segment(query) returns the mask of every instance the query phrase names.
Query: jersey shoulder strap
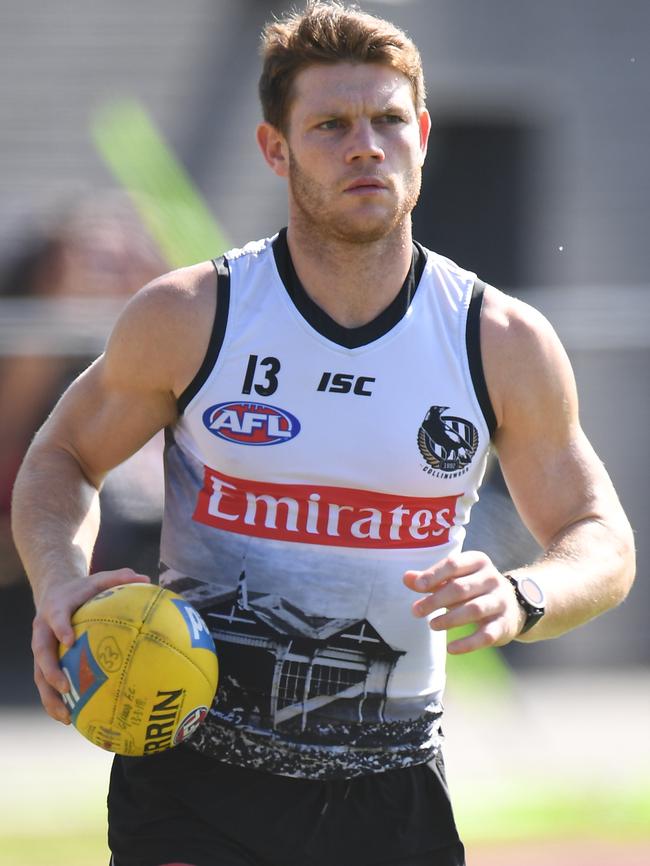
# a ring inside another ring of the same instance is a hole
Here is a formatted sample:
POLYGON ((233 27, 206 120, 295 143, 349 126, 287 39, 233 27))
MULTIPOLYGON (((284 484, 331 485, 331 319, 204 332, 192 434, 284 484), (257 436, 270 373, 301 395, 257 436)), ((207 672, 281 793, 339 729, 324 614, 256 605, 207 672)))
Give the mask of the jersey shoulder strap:
POLYGON ((480 328, 480 320, 485 288, 485 283, 477 278, 473 287, 468 310, 466 326, 466 345, 469 367, 473 385, 491 437, 495 434, 497 424, 495 415, 487 387, 481 353, 480 328))
POLYGON ((182 415, 186 408, 199 391, 207 379, 215 365, 223 344, 229 312, 230 302, 230 271, 227 259, 223 256, 211 260, 216 273, 216 307, 212 330, 205 356, 201 365, 193 379, 179 397, 177 403, 179 415, 182 415))

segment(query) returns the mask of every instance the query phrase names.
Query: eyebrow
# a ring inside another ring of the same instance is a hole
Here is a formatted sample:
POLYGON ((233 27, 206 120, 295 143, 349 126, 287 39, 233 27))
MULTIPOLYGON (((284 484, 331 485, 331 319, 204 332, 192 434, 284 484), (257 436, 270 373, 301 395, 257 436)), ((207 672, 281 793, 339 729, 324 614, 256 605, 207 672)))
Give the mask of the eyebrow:
MULTIPOLYGON (((305 115, 307 119, 314 119, 324 117, 338 117, 345 116, 350 113, 349 106, 340 106, 330 105, 321 109, 310 111, 305 115)), ((408 114, 408 106, 397 103, 391 100, 382 105, 378 105, 371 109, 372 114, 408 114)))

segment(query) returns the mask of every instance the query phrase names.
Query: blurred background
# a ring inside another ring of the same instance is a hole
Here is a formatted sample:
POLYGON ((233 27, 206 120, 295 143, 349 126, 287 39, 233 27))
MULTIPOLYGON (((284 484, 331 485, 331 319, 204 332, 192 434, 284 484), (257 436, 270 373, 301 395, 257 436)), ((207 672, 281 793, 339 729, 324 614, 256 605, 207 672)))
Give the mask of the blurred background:
MULTIPOLYGON (((650 4, 645 0, 404 0, 392 3, 376 0, 358 5, 395 21, 415 38, 423 57, 433 129, 421 200, 413 220, 418 240, 542 310, 557 329, 575 366, 583 425, 613 479, 636 532, 639 577, 626 604, 559 640, 531 646, 513 645, 473 661, 452 659, 448 697, 447 759, 460 825, 478 866, 514 862, 562 862, 553 844, 589 853, 591 866, 626 842, 628 854, 601 862, 650 862, 650 683, 648 461, 650 342, 650 4)), ((0 729, 0 846, 12 864, 55 866, 50 840, 72 832, 76 843, 59 862, 104 863, 103 802, 107 756, 43 717, 38 708, 29 651, 32 599, 7 531, 12 481, 28 442, 66 385, 101 351, 109 328, 127 297, 155 275, 273 233, 286 222, 285 187, 266 167, 256 149, 258 40, 264 22, 290 5, 279 1, 62 0, 48 5, 0 0, 0 729), (27 804, 52 803, 52 785, 61 796, 49 822, 20 821, 27 804), (42 860, 32 841, 36 838, 47 847, 42 860)), ((162 492, 160 442, 156 440, 112 474, 102 494, 104 514, 95 565, 154 571, 162 492)), ((538 550, 514 512, 495 463, 474 516, 467 544, 486 549, 503 569, 528 561, 538 550)))

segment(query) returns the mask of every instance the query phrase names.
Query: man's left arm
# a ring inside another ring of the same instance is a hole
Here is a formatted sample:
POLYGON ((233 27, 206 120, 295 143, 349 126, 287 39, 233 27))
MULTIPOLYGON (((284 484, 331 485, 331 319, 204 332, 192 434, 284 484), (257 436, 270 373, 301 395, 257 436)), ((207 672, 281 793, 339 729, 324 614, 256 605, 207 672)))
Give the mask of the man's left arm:
POLYGON ((522 635, 526 617, 512 586, 484 553, 468 550, 445 559, 423 572, 406 572, 404 583, 422 596, 412 605, 416 616, 434 615, 430 624, 435 631, 473 623, 474 633, 449 643, 449 652, 462 653, 488 646, 501 646, 516 638, 531 641, 557 637, 619 604, 627 596, 634 577, 635 561, 632 531, 608 474, 580 426, 574 376, 564 349, 549 323, 532 308, 493 289, 487 289, 481 325, 482 354, 488 388, 498 422, 494 442, 505 479, 519 515, 545 551, 538 561, 509 572, 515 578, 531 577, 545 594, 545 615, 522 635))

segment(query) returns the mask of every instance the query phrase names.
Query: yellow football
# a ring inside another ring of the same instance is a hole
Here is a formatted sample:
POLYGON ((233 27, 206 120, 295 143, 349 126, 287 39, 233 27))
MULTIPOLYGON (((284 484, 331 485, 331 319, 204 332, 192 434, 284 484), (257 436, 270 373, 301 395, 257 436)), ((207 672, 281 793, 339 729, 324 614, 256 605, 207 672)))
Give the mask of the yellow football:
POLYGON ((154 754, 179 744, 193 733, 207 715, 216 691, 218 679, 218 662, 213 640, 205 623, 197 611, 180 595, 152 584, 125 584, 103 591, 81 606, 71 618, 76 640, 72 647, 59 646, 60 664, 69 682, 69 691, 63 696, 75 726, 89 741, 108 751, 131 756, 154 754))

